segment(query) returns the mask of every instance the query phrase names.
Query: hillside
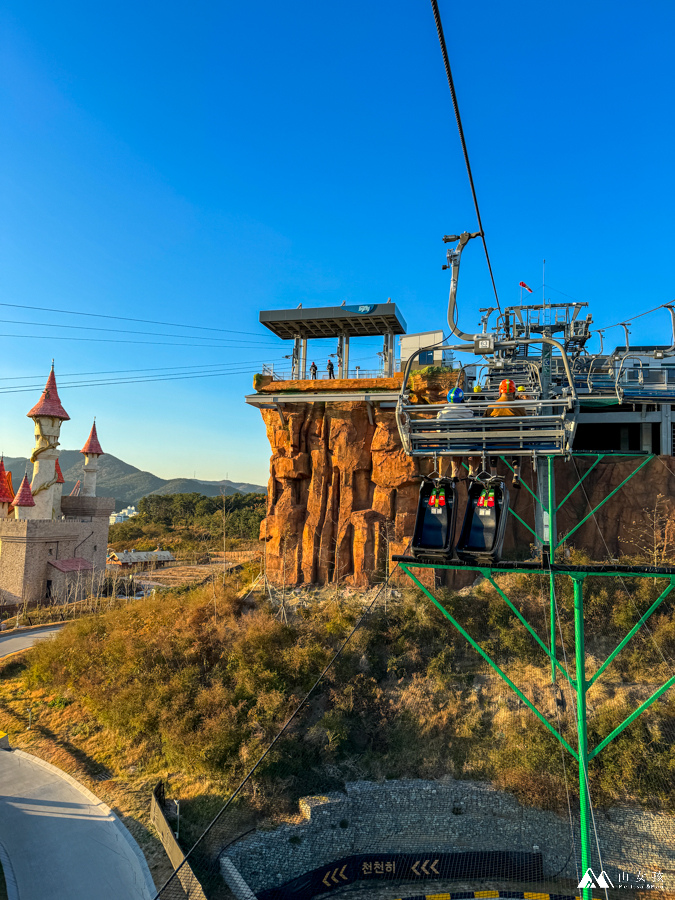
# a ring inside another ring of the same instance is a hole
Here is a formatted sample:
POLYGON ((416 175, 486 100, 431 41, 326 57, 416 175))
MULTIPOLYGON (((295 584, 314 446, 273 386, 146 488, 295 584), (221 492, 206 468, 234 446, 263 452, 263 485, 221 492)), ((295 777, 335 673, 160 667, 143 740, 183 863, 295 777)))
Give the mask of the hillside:
MULTIPOLYGON (((129 505, 137 505, 141 497, 153 494, 167 494, 196 492, 212 497, 223 493, 227 496, 239 493, 266 493, 266 488, 259 485, 232 482, 228 480, 208 481, 186 478, 163 479, 149 472, 145 472, 110 454, 105 454, 100 460, 97 487, 98 496, 115 497, 117 510, 129 505)), ((65 480, 64 494, 68 494, 83 474, 83 457, 78 450, 61 450, 60 463, 65 480)), ((5 465, 12 473, 15 490, 26 472, 32 476, 32 466, 27 458, 5 457, 5 465)))

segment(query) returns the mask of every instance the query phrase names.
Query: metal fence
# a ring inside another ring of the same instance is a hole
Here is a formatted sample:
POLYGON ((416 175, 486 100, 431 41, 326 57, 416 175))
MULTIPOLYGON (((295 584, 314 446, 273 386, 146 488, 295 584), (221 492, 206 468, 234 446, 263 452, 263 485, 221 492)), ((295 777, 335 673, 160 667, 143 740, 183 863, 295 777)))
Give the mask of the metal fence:
MULTIPOLYGON (((208 900, 198 880, 194 874, 188 862, 184 862, 185 856, 175 837, 172 829, 167 820, 165 813, 166 800, 163 782, 160 781, 153 790, 151 796, 151 821, 157 831, 169 859, 174 869, 178 869, 177 877, 180 881, 183 895, 186 900, 208 900)), ((176 891, 177 885, 173 885, 176 891)))

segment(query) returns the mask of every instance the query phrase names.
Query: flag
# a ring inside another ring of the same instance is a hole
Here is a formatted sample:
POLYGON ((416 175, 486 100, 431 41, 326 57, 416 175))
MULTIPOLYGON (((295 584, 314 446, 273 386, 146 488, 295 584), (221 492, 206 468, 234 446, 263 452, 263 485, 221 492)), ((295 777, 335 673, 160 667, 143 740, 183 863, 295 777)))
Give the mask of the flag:
POLYGON ((526 289, 529 293, 533 293, 533 290, 523 281, 522 281, 518 283, 520 287, 526 289))

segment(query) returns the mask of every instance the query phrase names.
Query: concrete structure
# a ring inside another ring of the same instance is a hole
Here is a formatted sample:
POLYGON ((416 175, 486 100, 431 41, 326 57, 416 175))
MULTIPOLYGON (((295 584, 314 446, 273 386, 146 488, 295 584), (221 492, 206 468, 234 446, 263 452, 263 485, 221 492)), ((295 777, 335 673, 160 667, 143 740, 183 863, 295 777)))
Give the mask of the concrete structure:
POLYGON ((451 367, 454 359, 451 351, 441 349, 444 342, 444 331, 429 331, 421 333, 407 334, 399 338, 400 352, 400 369, 402 370, 412 354, 422 348, 429 348, 421 353, 415 364, 415 368, 423 368, 427 366, 439 366, 451 367))
POLYGON ((34 464, 33 478, 30 485, 26 474, 15 496, 3 465, 0 471, 0 604, 13 605, 49 601, 64 602, 76 598, 92 588, 104 574, 110 514, 114 507, 114 499, 95 497, 97 463, 103 453, 94 426, 82 452, 85 456, 85 493, 81 496, 62 497, 63 476, 58 463, 60 428, 69 418, 59 399, 53 366, 41 398, 28 414, 35 424, 35 446, 31 459, 34 464))

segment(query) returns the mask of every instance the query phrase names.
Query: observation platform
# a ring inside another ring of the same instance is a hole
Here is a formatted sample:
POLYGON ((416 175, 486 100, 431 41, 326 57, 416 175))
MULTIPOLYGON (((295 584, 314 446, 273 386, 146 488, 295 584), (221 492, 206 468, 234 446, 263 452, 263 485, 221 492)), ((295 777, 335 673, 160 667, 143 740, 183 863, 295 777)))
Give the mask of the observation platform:
POLYGON ((259 321, 277 336, 285 340, 299 338, 304 340, 339 337, 377 337, 387 334, 399 335, 407 333, 407 326, 395 303, 366 304, 332 307, 260 311, 259 321))
POLYGON ((398 400, 403 376, 398 372, 393 377, 340 379, 292 380, 278 381, 267 375, 256 376, 254 383, 257 393, 246 395, 245 400, 247 404, 262 409, 280 409, 280 404, 331 403, 358 402, 394 409, 398 400))

